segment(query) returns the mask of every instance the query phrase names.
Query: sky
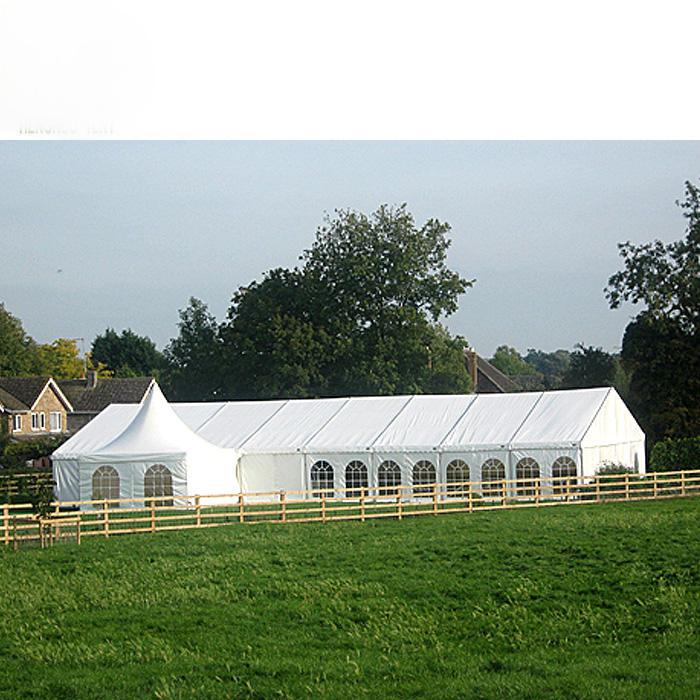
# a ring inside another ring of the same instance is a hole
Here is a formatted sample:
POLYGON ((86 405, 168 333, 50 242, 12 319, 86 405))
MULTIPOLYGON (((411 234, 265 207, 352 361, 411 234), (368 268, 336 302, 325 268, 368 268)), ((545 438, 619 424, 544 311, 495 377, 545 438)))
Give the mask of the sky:
POLYGON ((432 216, 452 225, 449 266, 477 282, 460 299, 459 310, 445 322, 486 357, 500 344, 551 351, 583 343, 617 351, 626 325, 639 308, 609 309, 602 293, 607 280, 621 265, 616 243, 623 241, 676 240, 684 235, 685 223, 675 202, 683 196, 684 182, 700 177, 700 142, 323 142, 0 141, 0 299, 39 343, 60 337, 84 338, 88 350, 93 338, 110 326, 150 336, 161 349, 177 332, 178 312, 192 295, 205 301, 219 320, 223 319, 233 292, 273 267, 294 267, 301 252, 310 246, 326 212, 346 207, 369 213, 382 204, 406 203, 419 224, 432 216))

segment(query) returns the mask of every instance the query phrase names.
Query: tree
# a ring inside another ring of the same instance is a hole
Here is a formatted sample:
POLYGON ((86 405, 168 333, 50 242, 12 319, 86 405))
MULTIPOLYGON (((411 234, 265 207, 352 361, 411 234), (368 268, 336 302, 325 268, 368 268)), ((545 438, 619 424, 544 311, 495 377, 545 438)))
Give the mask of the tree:
POLYGON ((25 376, 39 373, 39 365, 36 348, 36 344, 25 331, 20 320, 7 311, 4 304, 0 301, 0 376, 25 376))
POLYGON ((700 189, 690 182, 685 182, 685 201, 677 202, 687 222, 684 239, 667 244, 657 241, 637 246, 627 242, 619 246, 624 268, 610 277, 605 293, 611 308, 617 308, 625 301, 643 304, 644 308, 626 328, 621 355, 623 364, 629 375, 629 402, 649 438, 649 444, 666 437, 693 437, 700 433, 700 306, 700 189))
POLYGON ((623 301, 645 304, 648 315, 654 318, 663 318, 677 325, 682 332, 690 334, 700 332, 700 188, 686 181, 686 199, 682 202, 677 202, 688 222, 685 239, 667 244, 657 240, 637 246, 627 242, 618 245, 625 267, 610 277, 605 293, 611 308, 618 308, 623 301))
POLYGON ((163 352, 167 368, 163 377, 166 391, 172 400, 187 401, 203 401, 215 399, 221 391, 221 367, 220 344, 217 321, 201 300, 191 297, 187 307, 179 311, 180 320, 178 324, 179 332, 178 337, 172 340, 163 352))
POLYGON ((650 313, 642 313, 626 327, 623 340, 622 359, 630 375, 629 398, 630 406, 647 435, 650 446, 659 440, 669 437, 675 438, 700 436, 700 335, 685 333, 677 323, 667 318, 659 318, 650 313))
POLYGON ((617 373, 617 364, 614 356, 599 347, 585 346, 580 343, 575 346, 575 350, 570 356, 570 365, 563 379, 563 388, 584 388, 608 386, 613 386, 617 373))
POLYGON ((119 335, 114 329, 108 328, 103 335, 96 336, 92 344, 91 356, 94 362, 102 363, 118 377, 146 376, 158 374, 164 363, 163 357, 150 338, 138 335, 129 329, 124 330, 119 335))
POLYGON ((571 354, 568 350, 560 349, 550 353, 534 349, 529 349, 524 358, 525 361, 543 376, 542 383, 544 389, 549 390, 557 389, 561 387, 563 383, 564 377, 569 367, 571 359, 571 354))
POLYGON ((532 375, 536 374, 535 368, 525 361, 515 348, 505 345, 501 345, 496 350, 493 357, 488 361, 503 373, 509 376, 526 375, 532 375))
POLYGON ((473 283, 446 267, 449 225, 433 219, 418 227, 405 205, 396 208, 383 206, 369 216, 351 211, 337 211, 334 219, 326 217, 311 248, 303 253, 301 267, 293 270, 276 269, 236 293, 220 331, 226 376, 226 394, 238 396, 309 396, 376 393, 381 394, 424 392, 438 386, 452 392, 467 391, 470 385, 463 358, 464 340, 450 337, 437 320, 457 309, 457 299, 473 283))
POLYGON ((76 339, 59 338, 51 343, 37 346, 37 351, 39 366, 39 373, 51 376, 57 379, 71 379, 83 377, 85 372, 85 361, 80 357, 76 339))

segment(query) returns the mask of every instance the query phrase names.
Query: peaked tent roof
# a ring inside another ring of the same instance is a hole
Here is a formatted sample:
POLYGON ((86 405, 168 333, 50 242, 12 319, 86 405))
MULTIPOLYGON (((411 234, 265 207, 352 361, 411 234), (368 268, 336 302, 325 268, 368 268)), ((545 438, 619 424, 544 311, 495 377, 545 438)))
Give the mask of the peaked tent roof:
POLYGON ((99 449, 100 456, 121 455, 185 454, 193 449, 214 448, 216 447, 201 437, 182 421, 163 395, 158 385, 154 382, 130 423, 110 442, 99 449))

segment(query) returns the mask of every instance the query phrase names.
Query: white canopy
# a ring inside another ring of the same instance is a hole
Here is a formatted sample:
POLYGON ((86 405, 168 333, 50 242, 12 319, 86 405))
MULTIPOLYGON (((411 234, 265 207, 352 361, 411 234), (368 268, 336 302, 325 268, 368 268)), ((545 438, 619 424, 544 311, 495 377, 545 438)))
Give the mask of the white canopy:
POLYGON ((108 462, 141 463, 164 458, 181 459, 186 455, 188 463, 187 491, 191 494, 211 492, 212 479, 197 477, 217 461, 216 450, 222 448, 221 461, 231 464, 232 449, 240 455, 238 476, 243 490, 309 489, 311 466, 321 459, 333 466, 338 487, 343 487, 345 465, 352 461, 365 463, 375 478, 380 461, 388 458, 400 464, 403 477, 409 484, 413 467, 420 459, 434 464, 437 479, 444 480, 449 460, 460 459, 469 465, 473 481, 481 478, 481 465, 489 458, 504 464, 508 478, 513 478, 517 462, 526 456, 538 462, 543 476, 550 474, 555 460, 565 458, 575 463, 579 474, 590 475, 605 461, 621 462, 644 471, 644 435, 622 400, 612 388, 505 394, 370 397, 174 404, 169 406, 156 385, 141 405, 111 405, 54 453, 55 462, 80 461, 82 466, 108 462))
MULTIPOLYGON (((116 472, 114 479, 119 485, 119 499, 142 498, 145 494, 146 475, 156 467, 166 475, 165 480, 172 485, 171 495, 216 494, 232 494, 239 490, 235 467, 238 456, 237 451, 217 446, 200 437, 180 418, 164 397, 158 385, 154 383, 139 406, 111 406, 88 424, 92 429, 88 431, 81 431, 53 453, 54 471, 60 500, 91 500, 95 490, 93 480, 97 466, 108 467, 116 472)), ((196 420, 201 417, 201 411, 192 411, 190 415, 196 420)))

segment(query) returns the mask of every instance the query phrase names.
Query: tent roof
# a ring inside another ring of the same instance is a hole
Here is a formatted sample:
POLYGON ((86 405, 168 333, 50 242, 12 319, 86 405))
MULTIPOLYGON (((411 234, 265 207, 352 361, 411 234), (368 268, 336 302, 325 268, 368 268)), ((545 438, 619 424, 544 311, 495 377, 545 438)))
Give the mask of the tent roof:
POLYGON ((495 446, 499 447, 509 444, 512 438, 527 418, 542 394, 538 393, 490 394, 479 394, 466 412, 443 441, 443 447, 481 446, 495 446))
POLYGON ((137 411, 127 426, 108 443, 95 451, 103 457, 114 456, 162 455, 169 454, 177 455, 186 454, 193 450, 214 448, 214 446, 201 437, 180 419, 163 395, 158 385, 154 383, 148 391, 142 403, 137 407, 137 411))
POLYGON ((504 394, 373 397, 169 404, 156 386, 141 405, 111 405, 54 452, 56 458, 110 452, 184 452, 196 441, 253 453, 309 451, 357 452, 371 449, 384 451, 489 448, 553 446, 599 440, 643 439, 643 434, 615 391, 610 388, 504 394), (597 436, 590 434, 592 425, 597 436))
POLYGON ((388 451, 392 449, 401 450, 441 446, 446 436, 467 411, 476 399, 477 395, 416 395, 411 397, 396 416, 386 426, 372 444, 373 448, 388 451))
POLYGON ((294 451, 301 449, 337 414, 350 399, 344 398, 330 398, 328 399, 311 399, 287 401, 283 408, 275 413, 241 445, 242 449, 247 452, 294 451))

